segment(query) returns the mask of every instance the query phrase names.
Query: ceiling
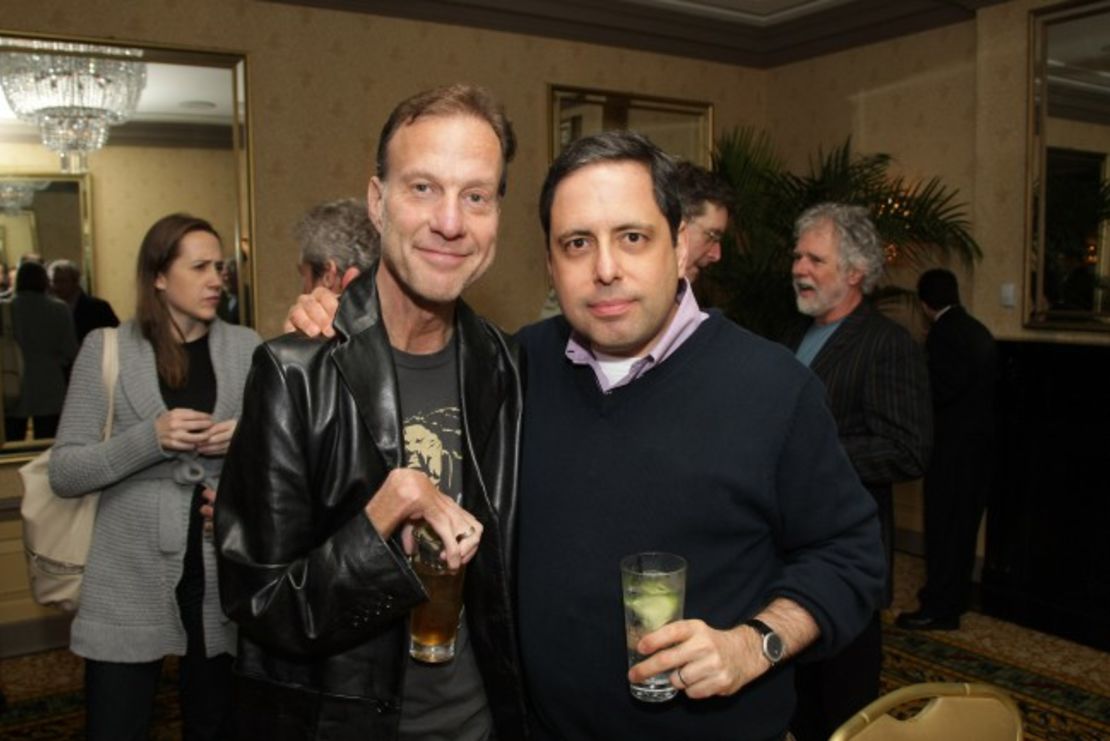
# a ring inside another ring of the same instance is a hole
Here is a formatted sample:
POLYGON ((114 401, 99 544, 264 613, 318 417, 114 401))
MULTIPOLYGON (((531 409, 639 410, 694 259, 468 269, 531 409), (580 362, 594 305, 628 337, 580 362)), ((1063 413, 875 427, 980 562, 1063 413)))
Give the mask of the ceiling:
POLYGON ((976 9, 1007 0, 268 0, 274 2, 335 9, 462 25, 617 46, 760 68, 766 68, 974 18, 976 9))
MULTIPOLYGON (((269 0, 286 3, 370 13, 565 38, 758 67, 767 67, 972 18, 976 8, 1004 0, 269 0)), ((232 87, 228 69, 148 62, 147 85, 131 124, 113 129, 116 142, 142 126, 176 124, 194 129, 228 124, 232 120, 232 87)), ((17 120, 0 94, 0 127, 8 137, 32 138, 33 129, 17 120)))
MULTIPOLYGON (((976 9, 1006 0, 268 0, 276 2, 414 18, 629 47, 757 67, 768 67, 972 18, 976 9)), ((132 123, 112 130, 117 144, 128 135, 128 126, 136 136, 134 143, 145 143, 153 129, 173 125, 187 128, 196 144, 196 131, 227 126, 232 118, 232 81, 229 69, 149 62, 147 84, 132 123)), ((1099 120, 1106 121, 1110 95, 1110 12, 1052 24, 1049 39, 1049 76, 1055 91, 1068 90, 1067 116, 1082 103, 1084 109, 1073 116, 1090 119, 1089 109, 1097 103, 1099 120)), ((33 140, 35 130, 17 122, 0 94, 0 133, 33 140)), ((226 145, 227 132, 217 134, 219 145, 226 145)), ((1108 3, 1093 3, 1095 11, 1108 3)))

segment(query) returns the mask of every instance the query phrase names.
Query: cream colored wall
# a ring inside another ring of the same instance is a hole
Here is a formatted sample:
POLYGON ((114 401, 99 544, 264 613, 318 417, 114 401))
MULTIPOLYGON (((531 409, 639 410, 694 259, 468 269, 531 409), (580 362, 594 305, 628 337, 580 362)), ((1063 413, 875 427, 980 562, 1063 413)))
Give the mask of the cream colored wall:
POLYGON ((462 79, 488 86, 502 99, 515 123, 521 149, 511 168, 509 194, 503 210, 499 255, 488 276, 467 294, 475 307, 511 330, 537 317, 545 292, 542 239, 536 214, 538 189, 547 165, 548 83, 610 89, 713 102, 719 126, 765 123, 765 73, 736 67, 592 45, 343 12, 308 9, 253 0, 91 0, 79 3, 50 0, 8 0, 2 24, 14 30, 75 34, 178 45, 200 45, 247 52, 249 61, 255 184, 257 277, 261 334, 274 335, 297 289, 292 228, 301 213, 321 200, 366 192, 370 153, 385 116, 397 101, 421 89, 462 79))
POLYGON ((791 167, 802 170, 819 147, 827 151, 851 136, 854 150, 861 152, 885 152, 896 158, 893 170, 911 177, 941 176, 970 200, 974 193, 974 142, 972 135, 975 119, 975 23, 968 22, 780 67, 769 72, 768 118, 771 131, 791 167))
MULTIPOLYGON (((144 234, 157 218, 176 211, 183 211, 210 220, 224 238, 226 249, 230 250, 234 231, 236 207, 234 157, 229 150, 154 148, 111 145, 89 156, 91 178, 94 256, 94 293, 110 302, 122 320, 133 315, 135 303, 134 277, 137 253, 144 234)), ((45 173, 58 171, 57 156, 40 145, 32 143, 0 143, 0 171, 45 173)))

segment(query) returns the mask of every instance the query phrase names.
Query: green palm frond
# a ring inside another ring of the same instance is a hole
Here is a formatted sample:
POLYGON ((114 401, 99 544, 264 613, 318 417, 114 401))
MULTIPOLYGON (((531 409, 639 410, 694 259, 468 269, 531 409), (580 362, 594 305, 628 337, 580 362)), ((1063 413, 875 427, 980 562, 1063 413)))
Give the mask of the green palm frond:
POLYGON ((908 184, 900 177, 889 180, 886 193, 876 193, 877 198, 869 204, 876 227, 886 242, 895 246, 898 256, 919 268, 938 253, 958 258, 968 265, 983 257, 981 249, 971 233, 965 204, 956 201, 957 191, 945 187, 937 177, 926 181, 908 184))

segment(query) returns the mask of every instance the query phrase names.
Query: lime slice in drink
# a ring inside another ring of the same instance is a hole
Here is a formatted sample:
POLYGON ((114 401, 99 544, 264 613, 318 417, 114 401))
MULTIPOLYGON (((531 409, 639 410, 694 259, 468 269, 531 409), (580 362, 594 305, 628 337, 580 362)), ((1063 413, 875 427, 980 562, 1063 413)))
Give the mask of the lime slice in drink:
POLYGON ((660 628, 672 620, 677 613, 678 603, 677 596, 672 593, 642 595, 631 600, 626 604, 637 617, 647 632, 651 632, 660 628))

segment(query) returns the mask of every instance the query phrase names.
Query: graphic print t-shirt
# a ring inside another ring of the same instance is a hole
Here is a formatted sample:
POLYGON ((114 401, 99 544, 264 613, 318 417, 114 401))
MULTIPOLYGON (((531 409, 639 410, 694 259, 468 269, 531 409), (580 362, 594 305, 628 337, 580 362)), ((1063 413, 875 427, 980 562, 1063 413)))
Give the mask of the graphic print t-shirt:
MULTIPOLYGON (((442 351, 429 355, 412 355, 394 349, 393 356, 399 382, 406 466, 423 471, 443 493, 455 499, 461 500, 464 458, 455 342, 450 342, 442 351)), ((490 736, 492 725, 484 688, 468 638, 464 618, 461 622, 456 642, 456 657, 451 661, 436 665, 409 660, 404 681, 400 738, 415 741, 482 741, 490 736)))

